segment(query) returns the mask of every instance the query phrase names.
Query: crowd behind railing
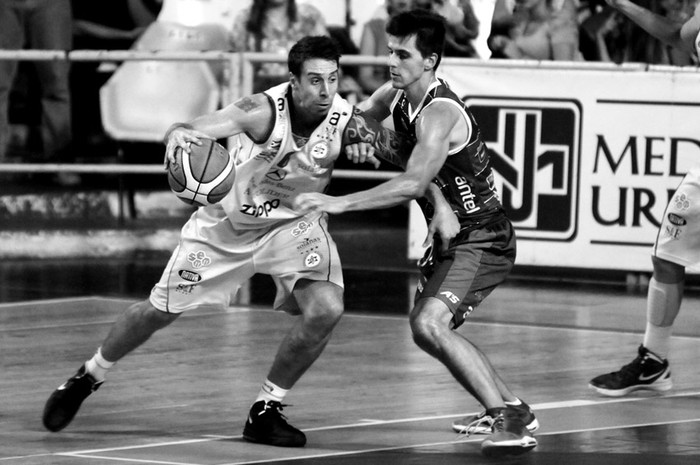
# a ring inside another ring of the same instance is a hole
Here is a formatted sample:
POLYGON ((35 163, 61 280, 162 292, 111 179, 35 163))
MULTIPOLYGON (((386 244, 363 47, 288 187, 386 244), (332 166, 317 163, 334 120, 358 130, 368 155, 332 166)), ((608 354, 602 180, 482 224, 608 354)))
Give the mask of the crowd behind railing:
MULTIPOLYGON (((476 0, 378 0, 366 2, 372 10, 368 20, 356 25, 361 32, 356 40, 350 32, 351 18, 346 25, 330 25, 316 4, 293 0, 222 0, 198 3, 213 9, 203 13, 200 28, 183 28, 177 32, 158 30, 151 27, 155 22, 171 20, 161 14, 170 0, 112 0, 105 2, 90 0, 2 0, 0 4, 0 50, 86 50, 169 49, 168 41, 190 41, 195 50, 247 51, 286 55, 290 45, 305 35, 330 35, 337 39, 345 55, 384 56, 388 50, 384 26, 389 15, 412 8, 431 8, 444 16, 448 27, 446 57, 649 63, 685 66, 698 64, 692 55, 666 46, 646 33, 601 0, 496 0, 492 15, 487 18, 477 15, 476 0), (488 57, 478 53, 478 36, 487 30, 488 57), (198 42, 197 31, 210 26, 216 29, 202 42, 198 42), (207 15, 217 18, 217 25, 207 23, 207 15), (172 37, 177 33, 188 37, 172 37)), ((99 92, 119 65, 113 62, 49 60, 26 61, 0 60, 0 162, 45 162, 50 163, 97 162, 114 151, 112 142, 104 130, 101 118, 99 92)), ((344 66, 339 93, 351 100, 362 100, 388 79, 387 66, 344 66)), ((638 0, 639 4, 674 21, 683 21, 692 15, 697 0, 638 0)), ((253 92, 260 91, 287 79, 286 65, 282 63, 256 64, 253 92)), ((51 181, 63 185, 80 185, 80 174, 58 171, 51 181)))

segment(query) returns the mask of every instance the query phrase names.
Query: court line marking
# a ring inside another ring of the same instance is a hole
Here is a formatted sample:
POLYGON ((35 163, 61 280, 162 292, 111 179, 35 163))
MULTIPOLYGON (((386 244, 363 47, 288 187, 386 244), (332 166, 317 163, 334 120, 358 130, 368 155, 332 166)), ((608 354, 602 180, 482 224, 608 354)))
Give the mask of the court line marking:
MULTIPOLYGON (((95 296, 85 296, 83 297, 72 297, 58 298, 38 300, 20 301, 0 303, 0 310, 8 308, 31 305, 47 305, 61 303, 80 302, 92 300, 97 298, 102 299, 102 298, 95 296)), ((108 298, 104 298, 104 300, 109 300, 108 298)))
MULTIPOLYGON (((391 446, 379 448, 365 449, 354 451, 344 451, 320 453, 301 456, 267 459, 239 462, 229 462, 217 464, 218 465, 243 465, 278 462, 285 461, 293 461, 307 459, 360 455, 375 452, 380 452, 413 448, 431 447, 435 446, 462 443, 470 443, 483 440, 483 436, 471 439, 460 439, 430 443, 396 446, 391 446)), ((139 463, 146 463, 176 465, 201 465, 203 464, 184 462, 170 462, 146 460, 118 458, 115 460, 139 463)), ((97 458, 109 460, 114 458, 107 456, 84 455, 69 454, 70 457, 87 458, 93 459, 97 458)), ((59 456, 65 454, 55 454, 59 456)))
MULTIPOLYGON (((642 330, 634 331, 610 328, 594 328, 551 325, 552 324, 541 325, 530 323, 509 323, 482 321, 470 321, 469 325, 503 327, 507 328, 518 327, 577 332, 611 333, 632 335, 643 334, 642 330)), ((181 318, 192 318, 256 312, 273 313, 280 312, 274 309, 240 305, 232 305, 223 310, 211 311, 194 311, 184 313, 181 318)), ((112 324, 115 320, 101 320, 82 323, 78 323, 0 328, 0 332, 39 330, 80 327, 99 325, 112 324)), ((386 320, 395 320, 406 321, 407 315, 371 315, 352 313, 344 313, 343 318, 386 320)), ((690 340, 694 341, 700 339, 700 335, 696 336, 674 334, 671 338, 682 340, 690 340)), ((89 300, 93 298, 72 300, 89 300)), ((8 305, 25 305, 14 303, 8 305)), ((105 300, 120 300, 118 299, 101 299, 105 300)))
MULTIPOLYGON (((69 323, 49 325, 20 326, 14 327, 0 328, 0 332, 41 330, 52 329, 69 328, 84 327, 106 325, 110 325, 114 323, 115 319, 99 320, 80 323, 69 323)), ((219 315, 247 313, 254 311, 254 308, 244 307, 230 307, 226 309, 218 311, 195 311, 185 313, 179 318, 186 319, 219 315)), ((275 312, 272 308, 271 310, 262 309, 262 311, 275 312)))
MULTIPOLYGON (((471 320, 470 325, 490 326, 511 328, 518 327, 577 332, 609 333, 632 335, 643 334, 644 330, 628 330, 612 328, 594 328, 547 324, 521 323, 513 322, 509 323, 471 320)), ((264 306, 233 304, 223 310, 211 311, 193 311, 184 313, 181 318, 209 317, 207 316, 256 312, 275 313, 280 311, 264 306)), ((96 325, 112 324, 114 320, 102 320, 90 322, 52 325, 30 326, 4 328, 0 328, 0 332, 54 329, 70 327, 82 327, 96 325)), ((55 299, 37 301, 30 301, 29 304, 80 302, 92 300, 101 300, 121 302, 136 302, 140 300, 134 299, 109 298, 97 296, 75 298, 55 299)), ((407 320, 407 315, 372 315, 348 312, 344 314, 342 318, 351 318, 385 320, 399 320, 403 321, 407 320)), ((700 336, 673 334, 672 338, 682 340, 699 340, 700 336)), ((0 305, 0 310, 6 307, 26 305, 26 303, 14 302, 0 305)))
MULTIPOLYGON (((628 330, 613 328, 601 328, 581 327, 565 325, 545 324, 537 324, 526 322, 522 323, 516 322, 505 323, 496 321, 482 321, 468 320, 466 324, 474 326, 490 326, 510 328, 517 327, 552 330, 579 332, 591 332, 609 334, 613 333, 617 334, 636 335, 643 334, 645 330, 628 330)), ((397 315, 368 315, 347 313, 341 318, 356 318, 379 319, 393 320, 398 319, 403 320, 407 319, 407 316, 397 315)), ((700 335, 683 335, 673 334, 671 338, 690 340, 696 340, 700 339, 700 335)))
MULTIPOLYGON (((484 436, 477 436, 473 438, 460 438, 447 441, 376 448, 346 451, 319 453, 292 457, 270 458, 248 461, 227 462, 217 465, 246 465, 303 460, 308 459, 361 455, 375 452, 430 447, 453 444, 472 443, 482 441, 484 436)), ((549 436, 563 434, 569 434, 617 429, 623 429, 650 426, 699 422, 700 418, 665 422, 642 423, 638 424, 569 430, 540 433, 536 436, 549 436)), ((177 462, 123 458, 90 454, 89 451, 84 453, 60 453, 55 455, 78 458, 112 460, 125 462, 170 465, 203 465, 198 463, 186 462, 177 462)))
MULTIPOLYGON (((691 392, 677 392, 672 394, 649 397, 619 398, 614 398, 602 400, 585 400, 579 399, 532 404, 531 407, 536 410, 547 410, 561 408, 567 408, 644 401, 680 397, 700 396, 700 390, 691 392)), ((156 443, 74 451, 46 454, 50 456, 89 456, 96 458, 93 454, 168 446, 189 444, 241 438, 241 435, 226 436, 210 435, 202 438, 171 441, 156 443)), ((426 416, 389 420, 378 420, 370 425, 363 421, 355 423, 303 429, 304 432, 352 428, 389 424, 405 423, 454 418, 466 415, 471 413, 426 416)), ((602 430, 609 429, 661 425, 700 421, 700 416, 697 419, 649 423, 643 423, 631 425, 617 426, 539 433, 538 436, 602 430)), ((442 445, 463 442, 471 442, 483 439, 482 437, 477 437, 472 440, 463 438, 435 443, 419 445, 399 446, 361 451, 343 452, 343 455, 365 453, 374 451, 389 450, 414 447, 426 447, 432 445, 442 445)), ((262 463, 258 462, 237 462, 221 465, 230 465, 254 463, 262 463)), ((299 459, 294 457, 278 460, 288 460, 299 459)), ((313 456, 313 457, 322 457, 326 455, 313 456)), ((111 457, 100 457, 109 459, 111 457)), ((307 456, 303 458, 311 458, 307 456)))

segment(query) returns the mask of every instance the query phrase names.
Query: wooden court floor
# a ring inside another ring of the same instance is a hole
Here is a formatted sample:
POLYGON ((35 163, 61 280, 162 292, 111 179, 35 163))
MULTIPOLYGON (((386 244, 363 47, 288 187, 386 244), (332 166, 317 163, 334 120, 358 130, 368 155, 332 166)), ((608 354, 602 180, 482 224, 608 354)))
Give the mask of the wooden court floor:
POLYGON ((640 394, 621 399, 602 398, 586 387, 590 377, 619 367, 633 358, 644 327, 644 294, 569 285, 553 287, 522 282, 509 283, 495 291, 460 330, 481 347, 514 390, 534 408, 541 424, 536 450, 515 458, 487 459, 479 453, 480 437, 463 438, 449 429, 454 418, 481 410, 476 401, 457 386, 447 371, 413 345, 406 319, 412 276, 398 273, 346 275, 348 309, 324 354, 286 398, 289 421, 306 432, 309 444, 302 449, 286 449, 245 443, 240 436, 247 413, 277 347, 293 317, 272 311, 268 305, 256 303, 187 314, 117 364, 100 390, 87 399, 73 423, 60 433, 47 433, 39 421, 46 397, 91 355, 118 314, 136 297, 109 295, 82 278, 49 277, 28 273, 23 288, 16 276, 3 272, 4 302, 0 302, 0 341, 2 368, 0 379, 0 464, 137 464, 208 465, 268 463, 285 464, 594 464, 675 465, 700 463, 700 372, 697 361, 700 354, 700 296, 686 296, 672 343, 673 390, 663 394, 640 394))

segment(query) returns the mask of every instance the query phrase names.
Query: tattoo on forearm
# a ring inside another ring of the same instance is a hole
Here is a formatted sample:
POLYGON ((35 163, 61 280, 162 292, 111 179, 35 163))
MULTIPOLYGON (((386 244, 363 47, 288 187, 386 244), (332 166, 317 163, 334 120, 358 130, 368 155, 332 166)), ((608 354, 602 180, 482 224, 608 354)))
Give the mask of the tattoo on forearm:
POLYGON ((377 136, 374 146, 377 156, 390 163, 401 168, 405 168, 415 142, 409 137, 383 127, 381 127, 377 136))
POLYGON ((254 110, 260 108, 260 105, 249 97, 245 97, 235 102, 236 106, 247 113, 249 113, 254 110))
POLYGON ((348 140, 355 142, 366 142, 372 144, 375 149, 375 154, 382 159, 401 168, 405 168, 415 142, 409 137, 383 127, 380 123, 373 119, 367 119, 363 113, 359 110, 355 109, 353 115, 353 124, 348 125, 346 129, 348 140))

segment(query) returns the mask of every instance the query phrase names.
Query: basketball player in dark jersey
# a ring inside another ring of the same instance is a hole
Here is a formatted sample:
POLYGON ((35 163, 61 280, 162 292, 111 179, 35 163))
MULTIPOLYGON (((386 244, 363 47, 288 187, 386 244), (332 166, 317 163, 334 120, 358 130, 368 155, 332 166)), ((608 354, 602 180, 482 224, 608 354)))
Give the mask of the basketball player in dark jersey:
POLYGON ((444 24, 442 18, 427 11, 416 10, 395 15, 388 23, 390 82, 379 88, 360 108, 380 122, 392 116, 395 131, 415 138, 415 147, 407 160, 389 160, 404 167, 403 173, 374 188, 339 197, 332 197, 318 193, 303 193, 296 198, 298 205, 308 211, 322 210, 331 213, 388 207, 419 198, 429 224, 429 233, 436 233, 434 243, 420 262, 422 277, 417 290, 415 305, 410 314, 410 325, 417 345, 443 363, 462 386, 486 407, 486 411, 463 421, 455 428, 465 432, 492 433, 482 443, 482 452, 487 455, 518 454, 532 449, 537 443, 530 431, 537 428, 538 423, 530 408, 510 391, 481 350, 454 329, 463 324, 466 318, 496 286, 504 281, 513 267, 516 251, 514 231, 501 206, 494 184, 489 158, 476 121, 463 103, 435 73, 444 47, 444 24), (421 198, 437 188, 439 194, 430 196, 431 205, 421 198))
MULTIPOLYGON (((646 326, 643 340, 637 351, 637 357, 618 371, 600 375, 590 381, 589 386, 602 395, 617 397, 626 395, 637 390, 666 391, 672 388, 671 372, 667 357, 669 353, 672 327, 680 309, 684 287, 685 267, 700 263, 700 165, 696 165, 684 177, 665 211, 652 252, 653 275, 649 283, 646 313, 646 326)), ((662 42, 692 54, 700 59, 700 3, 696 5, 693 16, 683 23, 659 15, 628 0, 607 0, 607 2, 662 42)))

